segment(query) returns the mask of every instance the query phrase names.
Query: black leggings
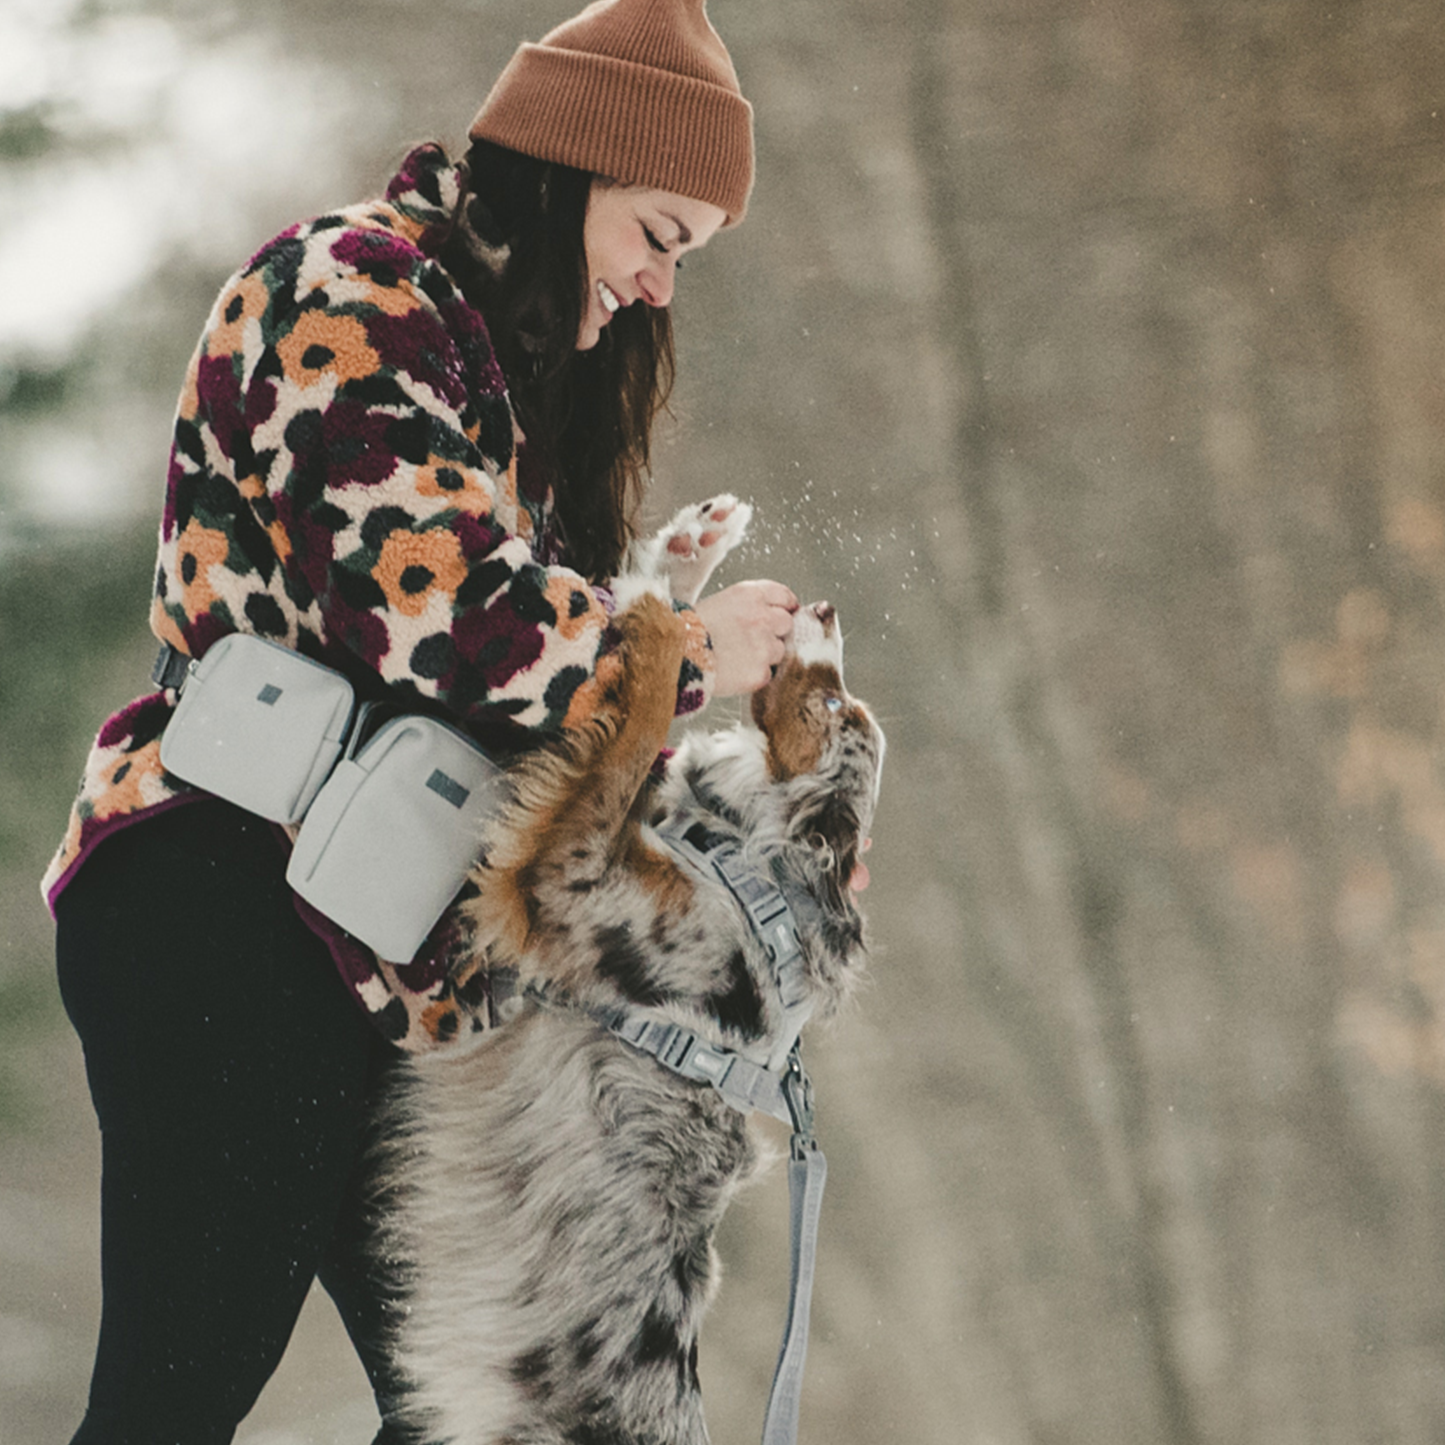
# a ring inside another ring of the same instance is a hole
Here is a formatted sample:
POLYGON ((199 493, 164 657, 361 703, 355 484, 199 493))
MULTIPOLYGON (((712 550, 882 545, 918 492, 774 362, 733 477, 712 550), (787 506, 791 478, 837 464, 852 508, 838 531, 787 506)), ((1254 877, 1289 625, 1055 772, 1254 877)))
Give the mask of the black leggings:
MULTIPOLYGON (((395 1055, 351 999, 322 943, 300 922, 284 880, 284 857, 268 823, 209 799, 136 823, 101 844, 58 900, 57 951, 61 996, 83 1043, 88 1079, 102 1134, 102 1320, 87 1414, 74 1445, 224 1445, 278 1365, 310 1285, 318 1276, 336 1302, 386 1416, 394 1389, 379 1342, 386 1308, 383 1290, 361 1263, 358 1163, 365 1137, 367 1096, 395 1055)), ((400 1439, 384 1427, 378 1441, 400 1439)))

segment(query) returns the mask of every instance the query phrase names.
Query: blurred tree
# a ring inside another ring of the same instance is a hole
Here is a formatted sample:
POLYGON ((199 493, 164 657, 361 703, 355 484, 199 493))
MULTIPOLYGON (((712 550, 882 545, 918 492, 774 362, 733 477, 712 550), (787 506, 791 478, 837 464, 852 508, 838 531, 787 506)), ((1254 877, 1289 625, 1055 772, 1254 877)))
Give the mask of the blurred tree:
MULTIPOLYGON (((866 248, 822 350, 876 368, 875 406, 863 411, 836 381, 817 407, 832 435, 795 441, 800 451, 918 457, 887 489, 897 506, 932 518, 930 585, 901 599, 886 568, 859 581, 863 615, 903 614, 884 682, 904 714, 886 797, 907 824, 879 845, 877 875, 909 881, 877 900, 889 1069, 828 1080, 868 1130, 855 1143, 874 1178, 853 1241, 890 1314, 827 1437, 1106 1441, 1434 1440, 1442 1433, 1441 1199, 1430 1125, 1437 1120, 1441 992, 1440 659, 1442 377, 1440 38, 1422 7, 1396 7, 1385 27, 1359 7, 990 5, 918 0, 870 35, 869 116, 851 124, 846 68, 792 102, 853 164, 826 167, 835 225, 911 238, 866 248), (911 248, 928 256, 923 282, 871 295, 911 248), (889 395, 899 330, 910 394, 889 395), (921 1422, 899 1430, 898 1379, 921 1422), (892 152, 897 169, 885 184, 868 151, 892 152)), ((849 244, 820 227, 792 244, 837 259, 849 244)))

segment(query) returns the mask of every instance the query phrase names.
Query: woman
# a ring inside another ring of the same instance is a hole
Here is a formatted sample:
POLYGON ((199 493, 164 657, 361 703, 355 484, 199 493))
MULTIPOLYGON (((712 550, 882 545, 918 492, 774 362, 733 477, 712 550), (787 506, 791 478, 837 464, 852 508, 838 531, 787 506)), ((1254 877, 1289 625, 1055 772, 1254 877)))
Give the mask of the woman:
MULTIPOLYGON (((604 0, 513 58, 477 115, 461 165, 429 145, 410 154, 383 199, 295 226, 265 246, 221 292, 189 370, 175 424, 151 622, 161 642, 190 657, 237 629, 277 640, 346 673, 361 696, 440 713, 500 750, 528 747, 587 720, 612 657, 605 587, 629 538, 653 420, 671 383, 670 303, 679 259, 743 217, 752 176, 751 112, 700 0, 604 0)), ((366 1099, 388 1059, 488 1023, 487 981, 448 967, 452 923, 445 917, 414 961, 392 967, 298 904, 285 885, 286 841, 268 824, 165 774, 158 752, 175 693, 143 696, 103 726, 47 890, 57 917, 61 993, 81 1039, 103 1140, 103 1316, 88 1413, 76 1442, 228 1441, 276 1366, 313 1277, 332 1292, 372 1379, 385 1421, 391 1385, 377 1344, 385 1304, 357 1262, 354 1203, 366 1099)), ((679 712, 758 686, 781 655, 797 599, 781 584, 754 581, 719 591, 687 614, 693 643, 679 683, 679 712)))

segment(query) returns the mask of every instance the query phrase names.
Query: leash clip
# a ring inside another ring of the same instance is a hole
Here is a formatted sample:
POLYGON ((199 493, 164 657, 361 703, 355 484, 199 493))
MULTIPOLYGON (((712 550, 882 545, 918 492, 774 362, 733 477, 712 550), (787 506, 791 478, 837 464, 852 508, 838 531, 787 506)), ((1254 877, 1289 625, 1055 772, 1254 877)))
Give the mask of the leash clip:
POLYGON ((817 1147, 814 1129, 815 1114, 813 1085, 803 1066, 799 1044, 795 1043, 788 1057, 787 1067, 781 1087, 793 1125, 791 1152, 794 1160, 800 1160, 817 1147))

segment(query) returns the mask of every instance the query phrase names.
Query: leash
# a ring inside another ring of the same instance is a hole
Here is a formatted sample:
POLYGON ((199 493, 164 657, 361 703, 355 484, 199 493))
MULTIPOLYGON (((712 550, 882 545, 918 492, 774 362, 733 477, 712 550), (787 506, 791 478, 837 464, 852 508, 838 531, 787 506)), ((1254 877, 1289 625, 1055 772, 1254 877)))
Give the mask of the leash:
POLYGON ((788 1166, 790 1205, 790 1290, 787 1320, 764 1423, 762 1445, 794 1445, 797 1439, 823 1191, 828 1164, 813 1134, 813 1092, 795 1043, 784 1088, 795 1123, 788 1166))

